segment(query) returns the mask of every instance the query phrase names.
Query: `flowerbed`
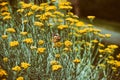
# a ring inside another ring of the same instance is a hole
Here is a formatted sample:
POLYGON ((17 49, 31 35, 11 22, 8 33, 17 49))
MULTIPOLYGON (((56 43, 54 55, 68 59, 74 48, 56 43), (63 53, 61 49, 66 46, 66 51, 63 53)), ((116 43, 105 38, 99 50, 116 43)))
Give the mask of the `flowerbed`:
MULTIPOLYGON (((19 5, 19 9, 15 12, 13 12, 17 14, 15 15, 11 14, 13 13, 11 6, 7 3, 9 2, 4 2, 0 3, 1 12, 0 19, 2 19, 2 22, 0 22, 0 36, 1 34, 0 41, 0 78, 6 80, 4 79, 11 80, 108 80, 112 80, 116 79, 112 76, 114 75, 118 80, 120 75, 119 69, 120 65, 120 63, 119 58, 120 60, 120 54, 116 55, 117 60, 115 60, 113 56, 115 49, 119 47, 118 46, 113 44, 109 45, 105 45, 101 43, 102 39, 107 38, 108 38, 112 35, 108 34, 102 34, 101 31, 91 24, 87 24, 79 20, 79 18, 71 12, 69 11, 72 9, 71 4, 72 3, 68 2, 58 3, 53 0, 52 1, 47 3, 43 3, 39 5, 36 5, 32 3, 28 3, 20 2, 19 5)), ((95 17, 93 16, 88 16, 88 18, 92 22, 95 17)))

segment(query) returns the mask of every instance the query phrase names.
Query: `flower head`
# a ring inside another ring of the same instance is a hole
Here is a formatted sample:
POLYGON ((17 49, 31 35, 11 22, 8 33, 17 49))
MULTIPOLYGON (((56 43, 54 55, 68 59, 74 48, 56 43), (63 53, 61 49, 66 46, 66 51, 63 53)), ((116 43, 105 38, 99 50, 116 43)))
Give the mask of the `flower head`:
POLYGON ((43 40, 39 40, 38 43, 40 45, 44 44, 44 41, 43 40))
POLYGON ((38 48, 37 51, 40 55, 41 54, 45 52, 46 48, 38 48))
POLYGON ((9 36, 6 35, 2 35, 2 39, 5 39, 9 36))
POLYGON ((12 68, 13 71, 17 71, 17 72, 21 71, 21 67, 17 66, 16 66, 12 68))
POLYGON ((31 65, 29 63, 23 62, 22 61, 21 66, 22 68, 26 69, 31 65))
POLYGON ((4 76, 8 76, 7 75, 6 71, 0 68, 0 77, 4 76))
POLYGON ((10 47, 15 47, 19 45, 19 42, 17 41, 11 41, 10 43, 10 47))
POLYGON ((8 58, 6 57, 4 57, 3 60, 4 62, 8 62, 8 58))
POLYGON ((56 71, 61 69, 63 67, 60 65, 52 65, 52 71, 56 71))
POLYGON ((80 60, 76 58, 76 59, 73 60, 74 63, 80 63, 80 60))
POLYGON ((72 42, 68 40, 67 39, 64 43, 66 47, 68 47, 72 46, 72 42))
POLYGON ((33 43, 33 39, 31 38, 27 38, 22 41, 28 44, 32 44, 33 43))
POLYGON ((13 28, 8 28, 7 27, 6 32, 15 33, 17 31, 13 28))
POLYGON ((20 76, 21 77, 19 77, 15 80, 24 80, 24 78, 20 76))

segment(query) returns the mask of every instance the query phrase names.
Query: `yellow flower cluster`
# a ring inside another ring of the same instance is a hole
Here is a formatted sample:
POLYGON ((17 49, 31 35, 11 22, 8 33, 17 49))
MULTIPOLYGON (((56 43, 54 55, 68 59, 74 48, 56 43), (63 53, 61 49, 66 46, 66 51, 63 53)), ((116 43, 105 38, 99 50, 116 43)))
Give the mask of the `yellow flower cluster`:
POLYGON ((60 54, 55 54, 56 59, 57 58, 60 58, 60 54))
POLYGON ((1 66, 0 68, 0 78, 4 76, 7 76, 8 75, 5 70, 1 69, 1 66))
POLYGON ((120 52, 116 57, 119 59, 120 59, 120 52))
POLYGON ((25 79, 21 76, 16 79, 17 80, 23 80, 25 79))
POLYGON ((61 47, 63 43, 61 42, 56 42, 55 44, 54 42, 54 47, 61 47))
POLYGON ((1 10, 2 13, 0 14, 3 16, 3 20, 9 20, 13 18, 11 17, 8 9, 8 2, 2 2, 1 4, 0 2, 1 10))
POLYGON ((5 39, 9 36, 6 35, 2 35, 2 39, 5 39))
POLYGON ((72 8, 72 6, 69 6, 72 4, 69 2, 63 2, 59 4, 59 9, 66 10, 71 10, 72 8))
POLYGON ((13 28, 10 28, 6 29, 6 32, 15 33, 17 31, 13 28))
POLYGON ((75 63, 80 63, 80 60, 77 58, 72 61, 75 63))
POLYGON ((44 24, 41 22, 36 22, 38 21, 34 22, 34 25, 39 27, 43 27, 44 24))
POLYGON ((68 47, 72 46, 73 43, 71 41, 67 40, 64 42, 64 43, 66 47, 68 47))
POLYGON ((20 34, 24 36, 28 34, 28 32, 20 32, 20 34))
POLYGON ((27 38, 22 41, 28 44, 32 44, 33 43, 33 39, 31 38, 27 38))
POLYGON ((77 27, 81 27, 85 25, 85 23, 81 21, 77 22, 76 25, 77 27))
POLYGON ((40 55, 41 54, 45 52, 46 48, 38 48, 37 51, 40 55))
POLYGON ((44 41, 43 40, 39 40, 38 43, 40 45, 44 44, 44 41))
POLYGON ((68 28, 68 25, 60 25, 59 24, 58 29, 62 30, 68 28))
POLYGON ((3 60, 4 62, 8 62, 8 58, 6 57, 4 57, 3 60))
POLYGON ((22 61, 21 66, 22 68, 26 69, 30 66, 31 66, 29 63, 23 62, 22 61))
POLYGON ((55 6, 48 6, 46 9, 46 11, 54 11, 58 8, 55 6))
POLYGON ((62 66, 58 64, 59 65, 52 65, 52 71, 56 71, 62 69, 62 66))
POLYGON ((96 17, 94 16, 87 16, 88 19, 92 19, 92 20, 96 17))
POLYGON ((54 60, 49 63, 52 65, 57 65, 58 63, 58 61, 54 60))
POLYGON ((17 66, 16 66, 12 68, 13 71, 17 71, 17 72, 21 71, 21 67, 17 66))
POLYGON ((15 47, 19 45, 19 42, 17 41, 12 41, 9 43, 10 47, 15 47))

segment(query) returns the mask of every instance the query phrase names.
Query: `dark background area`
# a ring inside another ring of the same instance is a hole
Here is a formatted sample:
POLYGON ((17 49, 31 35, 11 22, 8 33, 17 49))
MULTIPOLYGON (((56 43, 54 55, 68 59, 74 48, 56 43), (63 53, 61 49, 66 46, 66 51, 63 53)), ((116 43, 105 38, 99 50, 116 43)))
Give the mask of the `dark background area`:
POLYGON ((120 0, 80 0, 80 13, 81 17, 85 17, 89 15, 93 15, 97 17, 97 18, 104 19, 112 21, 115 21, 120 22, 120 0))

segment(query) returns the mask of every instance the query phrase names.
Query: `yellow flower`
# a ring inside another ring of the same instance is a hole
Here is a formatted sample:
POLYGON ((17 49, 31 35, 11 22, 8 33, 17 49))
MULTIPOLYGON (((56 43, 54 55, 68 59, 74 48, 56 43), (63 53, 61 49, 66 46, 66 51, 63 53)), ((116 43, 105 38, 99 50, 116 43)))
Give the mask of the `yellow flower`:
POLYGON ((10 15, 7 15, 3 17, 3 20, 8 20, 12 18, 10 15))
POLYGON ((68 25, 60 25, 59 24, 58 29, 60 29, 60 30, 68 28, 68 25))
POLYGON ((54 47, 61 47, 63 43, 61 42, 56 42, 55 44, 54 42, 54 47))
POLYGON ((113 60, 108 60, 107 63, 113 65, 115 64, 115 61, 113 60))
POLYGON ((6 35, 2 35, 2 39, 5 39, 9 36, 6 35))
POLYGON ((111 36, 111 34, 105 34, 105 37, 110 38, 111 36))
POLYGON ((61 69, 63 67, 60 65, 52 65, 52 71, 56 71, 61 69))
POLYGON ((51 12, 47 12, 44 14, 46 17, 50 17, 51 16, 52 18, 52 13, 51 12))
POLYGON ((52 65, 57 65, 58 63, 58 61, 54 60, 49 63, 52 65))
POLYGON ((6 57, 4 57, 3 60, 4 62, 8 62, 8 58, 6 57))
POLYGON ((60 58, 60 54, 55 54, 56 59, 57 58, 60 58))
POLYGON ((103 50, 107 53, 113 53, 113 49, 107 48, 106 48, 103 50))
POLYGON ((7 6, 5 6, 1 8, 0 11, 2 12, 6 11, 7 12, 9 10, 7 6))
POLYGON ((42 15, 36 14, 38 15, 35 15, 36 18, 38 18, 42 15))
POLYGON ((67 52, 70 51, 71 51, 71 49, 67 47, 66 46, 63 50, 67 52))
POLYGON ((68 47, 72 46, 72 42, 68 40, 67 39, 64 43, 66 47, 68 47))
POLYGON ((120 61, 115 61, 115 65, 118 67, 120 67, 120 61))
POLYGON ((44 14, 40 16, 40 20, 47 20, 49 18, 44 15, 46 14, 44 14))
POLYGON ((108 48, 113 49, 115 49, 119 47, 116 45, 108 45, 108 48))
POLYGON ((60 4, 59 9, 66 10, 71 10, 72 8, 72 6, 65 6, 61 5, 60 4))
POLYGON ((29 20, 24 20, 23 23, 27 23, 28 21, 29 20))
POLYGON ((21 71, 21 67, 17 66, 16 66, 12 68, 13 71, 17 71, 17 72, 21 71))
POLYGON ((33 39, 31 38, 27 38, 22 41, 28 44, 32 44, 33 43, 33 39))
POLYGON ((11 14, 8 12, 4 12, 0 14, 3 16, 9 16, 11 14))
POLYGON ((83 34, 87 32, 87 30, 85 29, 81 30, 76 31, 81 34, 83 34))
POLYGON ((32 10, 36 10, 36 12, 39 8, 39 6, 35 5, 34 4, 31 8, 32 10))
POLYGON ((41 54, 45 52, 46 48, 38 48, 37 51, 40 55, 41 54))
POLYGON ((104 44, 100 43, 97 44, 101 47, 104 47, 104 44))
POLYGON ((43 27, 44 24, 41 22, 36 22, 38 21, 34 22, 34 26, 43 27))
POLYGON ((58 0, 58 2, 61 2, 59 3, 63 2, 67 2, 67 0, 58 0))
POLYGON ((98 40, 94 39, 96 40, 92 40, 93 43, 98 43, 98 40))
POLYGON ((88 24, 85 26, 92 27, 94 26, 92 24, 88 24))
POLYGON ((29 63, 23 62, 22 61, 21 66, 22 68, 26 69, 31 65, 29 63))
POLYGON ((116 57, 119 59, 120 59, 120 52, 116 57))
POLYGON ((76 26, 80 27, 85 25, 84 22, 80 21, 76 23, 76 26))
POLYGON ((29 8, 32 6, 32 3, 29 3, 29 4, 22 2, 24 3, 20 3, 23 5, 20 6, 24 9, 29 8))
POLYGON ((87 16, 88 19, 92 19, 92 20, 96 17, 94 16, 87 16))
POLYGON ((20 32, 20 34, 24 36, 28 34, 27 32, 20 32))
POLYGON ((105 64, 99 64, 98 66, 102 68, 105 68, 106 67, 105 64))
POLYGON ((24 80, 24 78, 20 76, 21 77, 19 77, 15 80, 24 80))
POLYGON ((19 45, 19 42, 17 41, 12 41, 8 44, 10 44, 10 47, 15 47, 19 45))
POLYGON ((64 15, 64 14, 58 11, 55 11, 54 14, 57 15, 58 15, 63 17, 64 15))
POLYGON ((14 33, 17 31, 13 28, 9 28, 5 30, 7 31, 5 32, 9 32, 14 33))
POLYGON ((113 59, 115 58, 112 56, 108 56, 108 58, 112 60, 113 59))
POLYGON ((55 11, 57 9, 56 6, 48 6, 46 9, 46 11, 49 11, 54 10, 55 11))
POLYGON ((8 76, 7 75, 6 71, 0 68, 0 77, 4 76, 8 76))
POLYGON ((116 67, 112 67, 113 71, 114 70, 118 69, 116 67))
POLYGON ((19 13, 23 13, 24 9, 18 9, 17 12, 19 13))
POLYGON ((74 63, 80 63, 80 60, 76 58, 76 59, 73 60, 74 63))
POLYGON ((104 50, 100 49, 99 50, 98 49, 99 53, 104 53, 104 50))
POLYGON ((1 4, 0 2, 0 6, 4 6, 8 5, 8 2, 2 2, 1 4))
POLYGON ((40 45, 44 44, 44 41, 43 40, 39 40, 38 43, 40 45))
POLYGON ((56 0, 51 0, 51 2, 56 2, 56 0))
POLYGON ((30 16, 34 14, 33 12, 29 12, 24 15, 26 16, 30 16))

